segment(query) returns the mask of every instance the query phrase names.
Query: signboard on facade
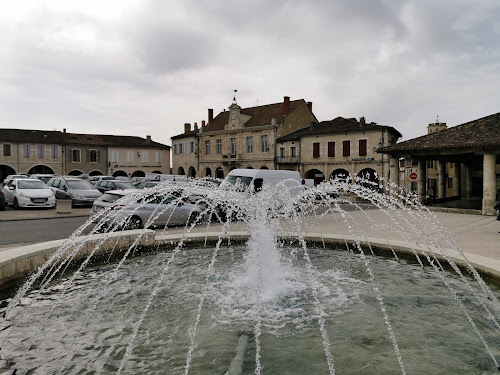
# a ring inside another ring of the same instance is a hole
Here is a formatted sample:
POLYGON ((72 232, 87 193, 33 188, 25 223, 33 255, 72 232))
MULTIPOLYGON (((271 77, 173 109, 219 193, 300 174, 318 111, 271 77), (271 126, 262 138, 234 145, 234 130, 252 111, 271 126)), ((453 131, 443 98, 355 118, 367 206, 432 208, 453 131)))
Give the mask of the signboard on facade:
POLYGON ((410 180, 412 181, 416 181, 418 178, 418 176, 416 172, 411 172, 409 176, 410 180))

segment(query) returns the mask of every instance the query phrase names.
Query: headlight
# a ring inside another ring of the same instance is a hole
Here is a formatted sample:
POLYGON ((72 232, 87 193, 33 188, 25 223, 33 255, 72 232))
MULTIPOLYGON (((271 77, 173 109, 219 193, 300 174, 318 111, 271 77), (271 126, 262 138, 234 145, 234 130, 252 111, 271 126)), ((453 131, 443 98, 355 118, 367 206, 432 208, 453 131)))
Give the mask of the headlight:
POLYGON ((27 198, 27 197, 24 193, 19 190, 18 189, 17 193, 20 197, 27 198))

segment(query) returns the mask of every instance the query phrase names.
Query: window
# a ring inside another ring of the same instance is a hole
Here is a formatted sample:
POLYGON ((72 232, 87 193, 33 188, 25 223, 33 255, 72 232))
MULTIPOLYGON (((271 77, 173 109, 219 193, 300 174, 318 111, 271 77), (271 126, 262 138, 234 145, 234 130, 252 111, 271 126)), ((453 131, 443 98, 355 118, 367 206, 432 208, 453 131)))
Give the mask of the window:
POLYGON ((141 153, 141 162, 143 163, 147 163, 149 160, 149 155, 148 151, 143 150, 141 153))
POLYGON ((183 143, 179 143, 178 146, 178 152, 179 154, 183 154, 183 143))
POLYGON ((247 153, 253 153, 253 136, 249 136, 246 138, 247 144, 247 153))
POLYGON ((335 143, 334 141, 330 141, 329 143, 328 141, 328 157, 335 157, 335 143))
POLYGON ((190 151, 188 152, 193 153, 195 152, 195 149, 194 142, 190 142, 190 151))
POLYGON ((24 144, 23 147, 23 151, 24 157, 30 157, 31 153, 31 149, 30 144, 24 144))
POLYGON ((297 156, 296 151, 296 147, 291 147, 290 152, 291 150, 291 155, 292 159, 296 158, 297 156))
POLYGON ((11 156, 11 145, 9 144, 4 144, 3 147, 3 156, 11 156))
POLYGON ((161 163, 161 153, 160 151, 156 151, 155 160, 156 163, 161 163))
POLYGON ((318 142, 314 142, 313 145, 313 158, 319 158, 320 156, 320 143, 318 142))
POLYGON ((266 135, 261 135, 261 152, 267 152, 269 151, 268 144, 268 136, 266 135))
POLYGON ((237 153, 237 151, 236 138, 231 138, 231 154, 233 154, 233 155, 237 153))
POLYGON ((206 140, 205 143, 205 155, 210 155, 210 140, 206 140))
POLYGON ((365 139, 360 139, 359 142, 359 156, 367 156, 367 140, 365 139))
POLYGON ((51 148, 51 157, 54 158, 58 158, 59 149, 57 145, 52 145, 51 148))
POLYGON ((453 188, 453 181, 452 177, 448 177, 447 180, 448 189, 449 188, 453 188))
POLYGON ((286 148, 282 147, 280 149, 280 158, 283 159, 285 158, 285 149, 286 148))
POLYGON ((73 162, 80 163, 81 161, 81 150, 77 149, 72 149, 71 152, 71 161, 73 162))
POLYGON ((127 150, 126 158, 126 162, 131 163, 134 161, 134 151, 129 150, 128 152, 127 150))
POLYGON ((118 150, 111 150, 110 155, 110 162, 115 163, 117 163, 119 159, 118 157, 119 153, 118 150))
POLYGON ((350 156, 350 141, 343 141, 343 156, 346 157, 350 156))
POLYGON ((222 141, 221 139, 217 139, 216 144, 217 142, 217 154, 220 155, 222 154, 222 141))
POLYGON ((100 162, 100 151, 96 150, 87 150, 87 162, 90 163, 96 163, 100 162))
POLYGON ((39 158, 43 158, 45 153, 44 145, 42 144, 38 144, 40 145, 37 145, 38 156, 39 158))

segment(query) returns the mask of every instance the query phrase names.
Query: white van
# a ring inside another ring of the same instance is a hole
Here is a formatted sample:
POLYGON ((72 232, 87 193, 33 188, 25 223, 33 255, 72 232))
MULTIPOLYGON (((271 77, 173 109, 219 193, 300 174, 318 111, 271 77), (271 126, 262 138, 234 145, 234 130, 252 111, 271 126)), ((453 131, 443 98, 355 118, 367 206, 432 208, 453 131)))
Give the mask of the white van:
POLYGON ((287 189, 292 196, 300 194, 305 189, 298 171, 271 170, 239 169, 233 169, 227 176, 221 184, 221 188, 231 185, 237 185, 239 191, 250 193, 257 193, 264 189, 271 187, 282 186, 287 189))
POLYGON ((187 176, 183 175, 162 174, 154 173, 146 173, 145 176, 146 179, 152 181, 162 181, 181 182, 187 182, 187 176))

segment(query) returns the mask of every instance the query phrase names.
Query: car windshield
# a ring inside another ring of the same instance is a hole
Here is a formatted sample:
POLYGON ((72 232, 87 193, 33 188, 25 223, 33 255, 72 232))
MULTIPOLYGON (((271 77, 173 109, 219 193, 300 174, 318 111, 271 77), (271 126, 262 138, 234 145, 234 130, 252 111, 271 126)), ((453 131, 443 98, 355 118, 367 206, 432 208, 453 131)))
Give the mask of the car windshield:
POLYGON ((98 199, 98 200, 103 202, 112 203, 123 197, 123 195, 106 193, 99 198, 98 199))
POLYGON ((227 176, 227 177, 224 181, 234 186, 235 186, 236 190, 239 191, 245 191, 249 185, 253 178, 253 177, 244 176, 240 176, 230 175, 232 176, 227 176))
POLYGON ((81 190, 93 190, 96 188, 88 182, 84 180, 70 180, 72 181, 67 181, 67 184, 70 189, 81 190))
POLYGON ((116 187, 120 189, 137 189, 137 188, 133 183, 126 181, 122 181, 118 182, 119 181, 115 182, 116 187))
POLYGON ((37 180, 32 180, 34 181, 18 181, 17 184, 17 188, 20 189, 44 189, 48 187, 41 181, 37 180))

